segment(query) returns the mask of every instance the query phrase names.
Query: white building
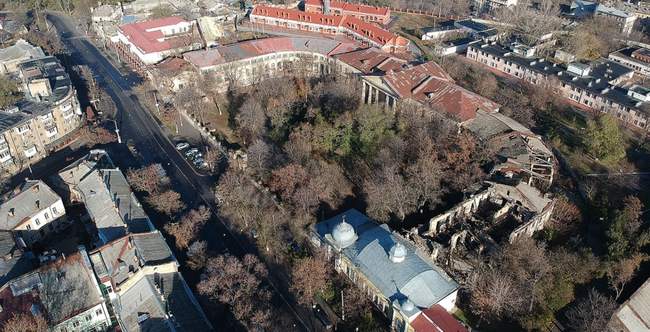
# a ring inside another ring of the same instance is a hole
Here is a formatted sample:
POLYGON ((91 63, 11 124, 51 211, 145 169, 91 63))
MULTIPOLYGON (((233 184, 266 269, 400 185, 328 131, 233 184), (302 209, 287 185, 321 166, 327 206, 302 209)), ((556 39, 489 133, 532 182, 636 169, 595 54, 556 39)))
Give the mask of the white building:
POLYGON ((19 237, 28 245, 38 241, 49 232, 60 229, 66 225, 60 219, 66 212, 61 198, 44 183, 39 180, 27 180, 7 195, 0 206, 0 229, 14 232, 19 237))
POLYGON ((196 26, 195 21, 188 21, 180 17, 175 16, 122 25, 118 29, 117 35, 111 38, 111 42, 114 46, 121 60, 129 64, 137 69, 142 69, 146 66, 155 64, 174 54, 179 54, 202 47, 202 43, 200 35, 196 26))
POLYGON ((432 308, 441 308, 443 313, 450 316, 447 312, 454 311, 459 285, 441 269, 419 252, 415 246, 385 225, 377 224, 358 211, 353 209, 315 225, 311 240, 315 246, 326 250, 329 256, 334 259, 336 270, 347 277, 370 298, 376 307, 392 320, 393 329, 400 332, 411 331, 436 331, 432 326, 419 328, 419 324, 425 325, 428 320, 420 322, 417 317, 423 318, 422 313, 432 308))
POLYGON ((45 55, 41 48, 32 45, 23 39, 18 39, 15 44, 6 48, 0 49, 0 74, 14 74, 18 72, 20 63, 27 60, 41 58, 45 57, 45 55))

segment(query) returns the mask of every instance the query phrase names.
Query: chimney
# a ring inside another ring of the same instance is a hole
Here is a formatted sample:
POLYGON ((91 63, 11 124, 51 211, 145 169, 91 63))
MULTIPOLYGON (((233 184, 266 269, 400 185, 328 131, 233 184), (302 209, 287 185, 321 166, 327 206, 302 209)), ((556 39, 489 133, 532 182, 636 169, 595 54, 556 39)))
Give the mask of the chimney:
POLYGON ((40 200, 36 200, 35 202, 36 208, 40 208, 40 200))
POLYGON ((323 0, 323 13, 327 15, 330 14, 330 0, 323 0))
POLYGON ((15 216, 15 208, 10 208, 8 213, 10 217, 11 215, 12 217, 15 216))

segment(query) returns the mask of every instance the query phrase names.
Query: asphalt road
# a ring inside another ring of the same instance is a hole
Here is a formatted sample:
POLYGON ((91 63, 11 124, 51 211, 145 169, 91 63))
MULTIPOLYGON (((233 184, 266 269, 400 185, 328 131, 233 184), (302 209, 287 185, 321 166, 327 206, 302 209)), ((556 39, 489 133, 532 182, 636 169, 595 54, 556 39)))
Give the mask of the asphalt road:
MULTIPOLYGON (((213 193, 214 179, 209 176, 198 174, 175 148, 150 113, 137 102, 131 90, 138 82, 134 75, 123 76, 92 43, 77 31, 77 27, 70 17, 60 14, 50 12, 48 18, 62 36, 76 64, 88 65, 97 77, 98 81, 114 101, 118 109, 116 117, 122 141, 134 144, 138 152, 147 163, 161 163, 174 183, 174 189, 179 192, 188 206, 194 206, 205 203, 215 211, 216 207, 213 193)), ((216 249, 220 252, 229 252, 237 256, 256 251, 253 247, 231 233, 221 220, 209 224, 210 237, 208 241, 212 250, 216 249)), ((309 322, 314 321, 302 308, 296 307, 291 299, 291 295, 275 286, 275 282, 268 281, 275 293, 273 304, 295 322, 295 326, 302 326, 304 330, 311 330, 309 322)), ((218 330, 217 323, 213 322, 218 330)))

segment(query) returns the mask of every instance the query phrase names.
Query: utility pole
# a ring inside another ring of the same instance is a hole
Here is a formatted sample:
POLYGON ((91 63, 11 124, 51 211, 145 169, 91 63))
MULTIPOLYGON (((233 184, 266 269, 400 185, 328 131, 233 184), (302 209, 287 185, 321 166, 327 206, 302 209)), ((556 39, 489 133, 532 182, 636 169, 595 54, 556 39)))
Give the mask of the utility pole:
POLYGON ((342 310, 342 321, 345 321, 345 315, 344 298, 344 292, 345 291, 341 290, 341 302, 342 308, 341 306, 342 310))
POLYGON ((119 129, 117 123, 115 119, 113 119, 114 124, 115 128, 115 132, 117 136, 118 142, 120 145, 122 142, 119 132, 119 129))

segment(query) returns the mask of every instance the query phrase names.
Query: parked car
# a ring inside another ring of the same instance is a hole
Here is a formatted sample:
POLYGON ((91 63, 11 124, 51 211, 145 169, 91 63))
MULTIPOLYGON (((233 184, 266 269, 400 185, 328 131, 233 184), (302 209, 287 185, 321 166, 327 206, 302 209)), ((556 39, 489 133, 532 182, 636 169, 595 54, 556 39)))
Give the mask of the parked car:
POLYGON ((176 144, 176 149, 180 151, 181 150, 183 150, 189 147, 190 146, 189 143, 185 142, 178 142, 180 143, 176 144))
POLYGON ((332 330, 333 326, 332 322, 330 320, 327 315, 319 304, 316 304, 313 308, 313 310, 314 314, 326 330, 332 330))
POLYGON ((199 153, 199 150, 197 148, 193 148, 185 152, 185 156, 189 158, 191 158, 198 153, 199 153))

